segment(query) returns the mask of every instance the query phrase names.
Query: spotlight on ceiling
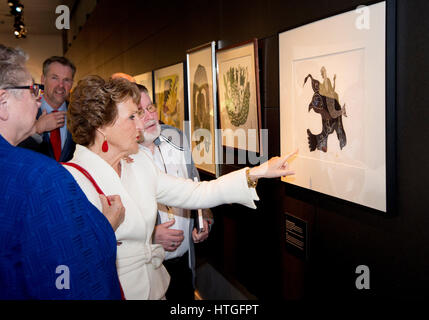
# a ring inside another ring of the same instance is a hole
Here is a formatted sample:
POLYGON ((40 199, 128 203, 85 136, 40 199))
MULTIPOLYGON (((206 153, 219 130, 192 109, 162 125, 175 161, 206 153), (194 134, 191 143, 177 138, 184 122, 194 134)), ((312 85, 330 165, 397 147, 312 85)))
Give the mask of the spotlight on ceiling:
POLYGON ((15 11, 19 13, 22 13, 23 9, 23 5, 21 4, 15 7, 15 11))
POLYGON ((20 39, 21 38, 25 38, 27 33, 27 30, 23 21, 24 7, 23 3, 22 5, 19 0, 8 0, 8 5, 10 9, 10 13, 15 17, 14 20, 14 30, 13 32, 16 38, 20 39))

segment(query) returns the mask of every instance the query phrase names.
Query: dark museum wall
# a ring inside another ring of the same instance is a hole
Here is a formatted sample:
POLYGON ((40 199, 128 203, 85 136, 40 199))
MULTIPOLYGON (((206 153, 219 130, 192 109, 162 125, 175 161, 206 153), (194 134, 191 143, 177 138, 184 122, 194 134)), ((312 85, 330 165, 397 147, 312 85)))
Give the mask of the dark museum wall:
MULTIPOLYGON (((428 96, 429 45, 429 20, 422 14, 429 11, 429 2, 425 0, 397 0, 396 35, 396 129, 396 214, 392 216, 379 215, 370 210, 276 181, 261 181, 257 189, 261 199, 255 211, 236 205, 227 205, 215 208, 215 225, 208 241, 200 245, 197 251, 201 261, 207 261, 233 283, 259 299, 381 298, 409 298, 424 297, 429 286, 429 211, 427 207, 428 180, 429 102, 428 96), (287 252, 285 245, 285 211, 307 220, 309 229, 309 244, 308 259, 302 260, 287 252), (360 265, 367 265, 370 270, 370 290, 357 290, 355 284, 357 276, 356 267, 360 265)), ((183 61, 187 50, 213 40, 220 41, 221 47, 247 40, 255 37, 259 39, 262 121, 263 128, 269 129, 269 156, 280 154, 278 45, 278 32, 349 10, 375 1, 340 0, 212 1, 199 0, 155 1, 127 1, 101 0, 66 53, 78 66, 77 79, 88 74, 98 74, 104 77, 119 71, 131 74, 138 74, 183 61)), ((222 173, 237 167, 223 165, 222 173)))

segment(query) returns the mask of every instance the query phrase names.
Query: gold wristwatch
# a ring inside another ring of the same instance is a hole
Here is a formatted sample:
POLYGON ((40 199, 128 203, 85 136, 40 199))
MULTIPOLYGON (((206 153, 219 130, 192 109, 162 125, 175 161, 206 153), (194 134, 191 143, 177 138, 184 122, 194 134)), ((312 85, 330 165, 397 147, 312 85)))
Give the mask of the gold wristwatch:
POLYGON ((250 169, 248 168, 246 169, 246 173, 247 183, 249 188, 256 188, 258 181, 258 179, 257 179, 254 181, 250 178, 249 173, 250 173, 250 169))

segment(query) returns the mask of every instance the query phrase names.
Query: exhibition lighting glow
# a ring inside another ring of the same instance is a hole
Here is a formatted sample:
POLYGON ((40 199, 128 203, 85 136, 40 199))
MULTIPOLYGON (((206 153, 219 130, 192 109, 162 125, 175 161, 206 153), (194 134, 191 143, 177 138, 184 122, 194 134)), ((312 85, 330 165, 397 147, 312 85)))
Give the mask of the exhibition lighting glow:
POLYGON ((14 22, 14 32, 13 32, 16 38, 20 39, 21 38, 25 38, 27 33, 27 30, 23 21, 23 12, 24 6, 18 1, 20 0, 8 0, 8 5, 10 8, 10 13, 15 17, 14 22))

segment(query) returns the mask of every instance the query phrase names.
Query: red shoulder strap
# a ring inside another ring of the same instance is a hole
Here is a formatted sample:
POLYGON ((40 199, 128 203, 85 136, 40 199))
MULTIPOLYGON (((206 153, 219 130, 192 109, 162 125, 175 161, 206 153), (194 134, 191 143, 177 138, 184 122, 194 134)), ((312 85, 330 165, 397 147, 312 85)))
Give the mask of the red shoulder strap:
MULTIPOLYGON (((84 169, 84 168, 77 164, 69 162, 65 163, 60 163, 63 165, 67 165, 73 167, 78 170, 84 175, 88 178, 95 188, 98 193, 104 195, 105 195, 104 193, 93 178, 89 173, 89 172, 84 169)), ((111 205, 111 204, 108 198, 107 197, 108 204, 111 205)))
MULTIPOLYGON (((93 178, 84 168, 77 164, 69 162, 65 163, 62 163, 60 164, 65 165, 73 167, 78 170, 88 178, 95 188, 98 193, 104 195, 106 195, 104 193, 93 178)), ((121 295, 121 299, 124 300, 126 300, 124 294, 121 284, 119 283, 121 295)), ((110 207, 111 204, 108 198, 106 196, 107 201, 110 207)))

